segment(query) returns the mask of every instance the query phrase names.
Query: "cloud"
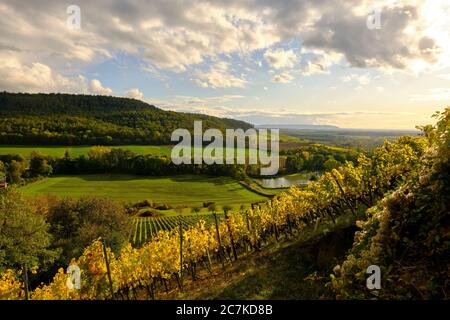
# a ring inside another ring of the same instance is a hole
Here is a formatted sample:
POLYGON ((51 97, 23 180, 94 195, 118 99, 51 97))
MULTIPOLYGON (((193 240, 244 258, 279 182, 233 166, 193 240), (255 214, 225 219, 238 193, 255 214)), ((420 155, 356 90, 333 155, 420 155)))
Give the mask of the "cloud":
POLYGON ((232 110, 239 110, 239 108, 226 106, 226 105, 237 101, 246 97, 239 95, 226 95, 206 97, 184 96, 180 95, 168 100, 164 100, 146 99, 146 102, 157 106, 163 109, 179 112, 196 113, 220 117, 232 117, 232 110))
POLYGON ((371 111, 347 112, 312 113, 300 112, 290 109, 279 107, 267 109, 261 108, 237 107, 236 105, 230 106, 223 105, 222 97, 214 97, 208 101, 203 101, 204 98, 188 97, 180 97, 175 101, 166 102, 160 101, 155 104, 167 110, 171 110, 181 112, 198 113, 211 115, 224 118, 232 118, 249 122, 255 124, 271 124, 269 125, 286 124, 335 125, 344 128, 361 128, 365 129, 372 128, 394 128, 413 129, 417 123, 425 123, 429 122, 429 116, 426 114, 419 114, 412 112, 375 112, 371 111), (404 120, 400 127, 397 119, 400 117, 404 120), (213 100, 217 99, 217 103, 213 100))
POLYGON ((98 80, 96 79, 94 79, 90 81, 89 89, 92 94, 103 95, 112 95, 113 93, 112 89, 105 87, 103 87, 102 83, 98 80))
POLYGON ((223 96, 218 96, 206 97, 202 98, 189 96, 176 96, 176 99, 180 100, 186 103, 191 104, 209 105, 213 104, 230 102, 235 100, 244 98, 246 96, 238 95, 221 95, 223 96))
POLYGON ((450 80, 450 74, 442 74, 437 76, 440 78, 441 78, 445 79, 450 80))
POLYGON ((292 49, 288 50, 281 50, 283 49, 274 50, 270 49, 265 52, 264 57, 271 67, 275 68, 276 69, 287 68, 291 68, 295 65, 297 61, 297 57, 296 55, 292 49))
POLYGON ((230 73, 230 64, 224 61, 220 61, 210 67, 208 71, 199 71, 195 73, 196 78, 190 79, 199 86, 205 88, 209 87, 214 88, 228 88, 233 87, 244 88, 247 82, 247 80, 241 77, 236 76, 230 73))
MULTIPOLYGON (((445 28, 432 27, 439 32, 435 37, 428 32, 428 24, 440 19, 446 21, 445 13, 439 14, 440 7, 431 7, 424 1, 403 1, 394 5, 390 2, 378 2, 382 13, 382 30, 369 30, 366 26, 366 21, 372 1, 362 0, 335 1, 331 0, 311 1, 303 0, 281 1, 265 1, 251 0, 243 2, 238 0, 222 1, 184 1, 182 5, 176 1, 168 2, 163 0, 122 2, 118 0, 78 1, 81 11, 81 30, 68 30, 65 25, 67 4, 54 0, 40 1, 38 9, 34 1, 3 0, 0 9, 0 27, 3 45, 34 53, 42 63, 47 64, 51 61, 59 62, 69 59, 80 62, 89 62, 112 57, 118 52, 126 52, 159 68, 182 72, 210 58, 225 54, 247 55, 256 50, 265 49, 283 41, 300 38, 303 47, 310 50, 320 50, 342 54, 350 66, 366 68, 377 67, 407 69, 411 61, 419 60, 434 64, 443 53, 446 38, 442 37, 445 28)), ((270 57, 270 50, 267 58, 277 65, 290 64, 291 54, 284 63, 279 52, 270 57)))
POLYGON ((431 64, 438 60, 439 49, 434 40, 428 37, 424 31, 425 27, 421 18, 420 4, 412 5, 406 3, 393 6, 388 4, 379 6, 382 13, 382 25, 380 30, 369 30, 365 25, 370 5, 369 1, 347 1, 329 11, 325 9, 330 4, 326 4, 319 19, 314 23, 314 27, 302 32, 305 47, 341 53, 350 66, 362 68, 379 67, 399 69, 408 69, 410 62, 418 59, 431 64), (359 4, 359 10, 355 10, 355 5, 359 4))
POLYGON ((142 100, 144 96, 142 92, 137 88, 133 88, 124 92, 124 96, 127 97, 139 100, 142 100))
POLYGON ((272 80, 272 82, 277 83, 289 83, 295 78, 287 72, 283 72, 283 73, 275 75, 272 80))
POLYGON ((361 75, 355 74, 351 74, 346 76, 341 77, 341 80, 344 82, 355 82, 362 86, 369 84, 371 80, 370 76, 367 74, 361 75))
POLYGON ((109 88, 104 87, 99 80, 95 79, 89 81, 84 76, 80 75, 72 77, 66 77, 55 71, 47 65, 38 62, 24 63, 15 55, 0 52, 0 89, 15 92, 40 92, 44 93, 57 92, 95 94, 112 95, 113 91, 109 88))
POLYGON ((434 89, 430 89, 427 93, 421 94, 415 94, 411 95, 411 101, 435 101, 446 102, 450 101, 450 88, 432 88, 434 89))
POLYGON ((338 53, 334 52, 326 52, 322 50, 309 50, 302 47, 302 59, 307 62, 300 68, 300 73, 304 76, 310 76, 318 74, 330 74, 329 68, 338 63, 342 60, 342 55, 338 53))
POLYGON ((215 107, 237 100, 245 98, 245 96, 239 95, 226 95, 206 97, 197 97, 193 96, 177 95, 173 99, 169 101, 155 100, 147 101, 150 103, 167 108, 171 110, 178 111, 184 110, 190 112, 199 112, 199 110, 204 110, 205 107, 215 107))

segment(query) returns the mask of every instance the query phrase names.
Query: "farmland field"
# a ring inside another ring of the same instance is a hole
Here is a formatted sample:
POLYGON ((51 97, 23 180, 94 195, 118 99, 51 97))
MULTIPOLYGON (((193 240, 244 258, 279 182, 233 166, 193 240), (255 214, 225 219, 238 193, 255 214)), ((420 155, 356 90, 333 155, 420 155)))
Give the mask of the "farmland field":
MULTIPOLYGON (((45 155, 48 155, 54 157, 63 157, 66 151, 68 151, 71 157, 77 157, 81 155, 87 155, 92 146, 36 146, 32 145, 28 146, 10 145, 0 145, 0 155, 13 154, 18 154, 27 157, 34 151, 37 151, 45 155)), ((120 146, 106 146, 109 148, 118 148, 131 151, 137 154, 143 154, 141 155, 151 154, 155 156, 165 156, 170 157, 173 146, 171 145, 124 145, 120 146)), ((227 152, 223 149, 217 149, 217 152, 222 153, 227 152)), ((257 155, 256 150, 252 150, 251 153, 257 155)), ((193 148, 193 152, 197 148, 193 148)), ((248 149, 246 153, 248 156, 248 149)))
MULTIPOLYGON (((181 221, 183 229, 187 229, 188 227, 196 225, 200 220, 204 220, 207 225, 214 225, 215 219, 213 214, 207 213, 209 214, 181 215, 183 216, 164 216, 156 218, 152 218, 148 217, 144 218, 135 218, 133 232, 130 237, 132 242, 137 245, 142 244, 156 236, 159 231, 167 230, 171 230, 179 227, 181 221)), ((224 218, 224 214, 217 214, 217 221, 220 222, 224 218)))
POLYGON ((117 174, 111 175, 97 175, 56 176, 37 181, 19 189, 28 196, 45 195, 79 197, 88 195, 95 196, 102 196, 125 202, 135 202, 148 199, 154 202, 170 204, 171 205, 202 206, 203 202, 213 201, 218 205, 236 205, 264 201, 266 198, 246 189, 235 180, 228 177, 213 177, 201 175, 183 175, 172 177, 149 177, 117 174))
MULTIPOLYGON (((27 146, 5 145, 0 145, 0 155, 7 154, 19 154, 23 156, 29 156, 31 152, 38 151, 46 155, 56 157, 60 157, 64 156, 66 149, 72 157, 76 157, 82 155, 87 155, 88 151, 93 146, 27 146)), ((159 156, 170 156, 172 146, 168 145, 156 146, 130 145, 126 145, 122 146, 112 146, 109 148, 119 148, 129 150, 134 152, 138 154, 151 154, 159 156)))

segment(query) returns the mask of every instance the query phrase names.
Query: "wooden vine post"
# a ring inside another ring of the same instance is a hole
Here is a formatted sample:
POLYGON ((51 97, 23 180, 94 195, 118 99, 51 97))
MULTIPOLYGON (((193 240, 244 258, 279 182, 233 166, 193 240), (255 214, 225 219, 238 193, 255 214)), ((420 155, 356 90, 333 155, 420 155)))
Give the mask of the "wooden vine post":
POLYGON ((116 298, 114 296, 113 284, 111 274, 109 261, 107 253, 106 243, 105 239, 102 239, 103 252, 104 254, 105 262, 107 270, 107 274, 109 283, 110 290, 112 299, 116 298))
POLYGON ((250 233, 251 235, 250 223, 248 215, 248 213, 246 210, 245 215, 246 219, 246 223, 248 234, 248 240, 246 246, 246 248, 247 254, 250 250, 251 252, 251 248, 250 233))
POLYGON ((23 268, 24 274, 23 273, 24 284, 25 300, 29 300, 29 288, 28 271, 28 267, 27 263, 25 263, 23 268))
POLYGON ((225 267, 222 255, 222 246, 220 234, 217 217, 217 215, 215 211, 213 214, 215 222, 216 231, 219 245, 219 258, 221 262, 223 270, 225 267))
POLYGON ((228 211, 225 211, 225 215, 226 223, 230 238, 230 240, 232 248, 233 254, 235 261, 238 259, 233 236, 230 224, 228 211))
POLYGON ((183 233, 182 222, 182 218, 180 215, 179 225, 179 229, 180 247, 180 288, 182 292, 183 290, 183 233))

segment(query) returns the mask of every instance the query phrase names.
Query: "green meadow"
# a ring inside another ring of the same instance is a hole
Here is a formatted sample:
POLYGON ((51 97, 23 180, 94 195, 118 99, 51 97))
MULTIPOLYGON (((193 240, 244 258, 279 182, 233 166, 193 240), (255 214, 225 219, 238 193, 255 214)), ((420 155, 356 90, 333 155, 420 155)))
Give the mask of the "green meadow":
MULTIPOLYGON (((29 146, 4 145, 0 145, 0 155, 13 154, 18 154, 27 157, 34 151, 37 151, 45 155, 48 155, 54 157, 63 157, 67 150, 72 157, 77 157, 81 155, 87 155, 92 146, 37 146, 33 145, 29 146)), ((137 154, 143 154, 141 155, 151 154, 157 156, 165 156, 170 157, 173 146, 171 145, 123 145, 121 146, 108 146, 108 148, 120 148, 125 150, 129 150, 137 154)), ((257 150, 253 149, 246 149, 246 155, 252 154, 257 155, 257 150)), ((218 148, 216 151, 225 155, 226 149, 218 148)), ((194 153, 197 148, 193 148, 191 153, 194 153)), ((239 150, 236 147, 235 150, 239 150)))
POLYGON ((19 188, 27 196, 45 195, 79 197, 88 195, 93 196, 102 196, 125 202, 136 202, 147 199, 159 203, 164 203, 172 205, 185 205, 189 207, 195 207, 202 206, 203 202, 215 202, 218 206, 247 204, 266 200, 268 199, 251 191, 244 187, 235 180, 228 177, 213 177, 201 175, 183 175, 171 177, 146 177, 117 174, 112 175, 88 175, 66 176, 56 176, 43 179, 19 188))
MULTIPOLYGON (((36 151, 43 153, 43 154, 55 157, 63 157, 67 150, 73 158, 81 155, 87 155, 88 151, 93 146, 26 146, 4 145, 0 145, 0 155, 9 154, 19 154, 23 156, 29 156, 31 152, 36 151)), ((113 146, 109 148, 119 148, 129 150, 134 152, 138 154, 151 154, 159 156, 170 156, 172 146, 168 145, 155 146, 155 145, 148 146, 138 145, 126 145, 122 146, 113 146)))

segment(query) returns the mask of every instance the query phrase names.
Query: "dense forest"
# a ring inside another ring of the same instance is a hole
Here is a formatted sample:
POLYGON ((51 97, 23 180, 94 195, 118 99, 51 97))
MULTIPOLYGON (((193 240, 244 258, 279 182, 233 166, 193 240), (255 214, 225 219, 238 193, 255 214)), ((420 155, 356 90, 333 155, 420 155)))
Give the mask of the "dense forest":
POLYGON ((84 145, 159 144, 170 144, 171 133, 178 128, 185 128, 192 131, 194 120, 202 120, 204 128, 216 128, 222 130, 226 128, 238 128, 247 129, 253 126, 245 122, 229 119, 222 119, 206 115, 183 113, 162 110, 156 107, 135 99, 104 96, 61 94, 32 94, 0 92, 0 143, 6 144, 84 145))
POLYGON ((308 144, 295 148, 291 148, 280 151, 280 156, 285 156, 284 171, 286 173, 293 173, 305 171, 328 171, 341 165, 348 161, 356 163, 359 153, 352 149, 347 149, 317 144, 308 144))

